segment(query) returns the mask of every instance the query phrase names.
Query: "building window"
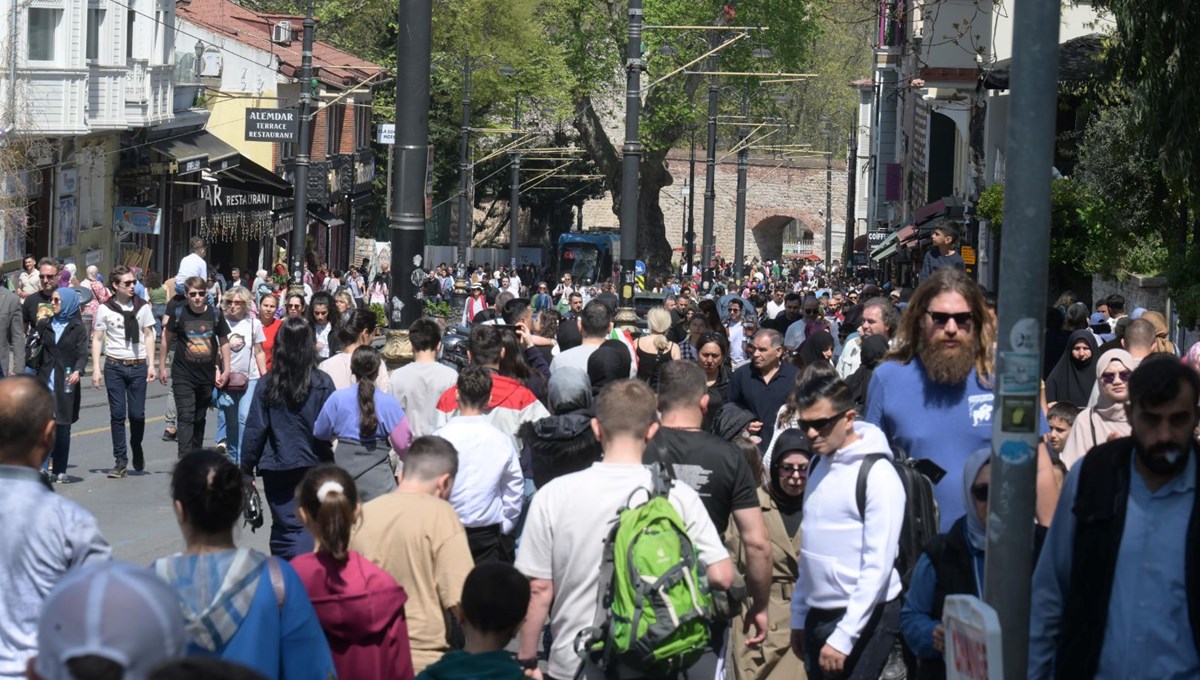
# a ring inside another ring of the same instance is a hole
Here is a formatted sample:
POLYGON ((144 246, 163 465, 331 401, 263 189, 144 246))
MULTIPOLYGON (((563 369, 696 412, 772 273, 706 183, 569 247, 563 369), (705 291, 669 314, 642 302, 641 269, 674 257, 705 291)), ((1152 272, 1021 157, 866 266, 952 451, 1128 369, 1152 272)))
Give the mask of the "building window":
POLYGON ((326 107, 326 129, 327 133, 326 146, 326 154, 328 158, 340 153, 340 141, 345 109, 343 105, 339 104, 331 104, 326 107))
POLYGON ((355 104, 355 110, 356 142, 356 150, 370 148, 371 142, 372 125, 371 114, 371 106, 367 104, 355 104))
POLYGON ((104 9, 98 9, 90 8, 87 12, 86 55, 86 59, 91 60, 99 60, 99 48, 100 38, 104 23, 106 12, 104 9))
POLYGON ((133 48, 134 44, 135 17, 136 13, 132 4, 128 8, 127 15, 126 38, 126 60, 134 59, 134 52, 133 48))
POLYGON ((28 49, 27 56, 30 61, 56 61, 56 41, 58 27, 62 17, 62 10, 56 9, 32 7, 28 11, 28 49))

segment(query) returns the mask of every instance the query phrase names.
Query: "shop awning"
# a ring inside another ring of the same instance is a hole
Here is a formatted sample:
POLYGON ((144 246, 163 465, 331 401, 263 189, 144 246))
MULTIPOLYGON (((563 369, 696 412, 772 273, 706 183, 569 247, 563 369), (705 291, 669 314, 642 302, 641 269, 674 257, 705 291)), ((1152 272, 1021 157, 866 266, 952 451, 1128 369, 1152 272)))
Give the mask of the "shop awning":
POLYGON ((895 241, 880 248, 877 248, 871 255, 871 259, 874 261, 879 262, 895 254, 899 244, 895 241))
POLYGON ((869 247, 869 238, 866 233, 855 238, 853 242, 853 252, 858 253, 866 253, 869 247))
POLYGON ((934 219, 940 217, 952 219, 960 219, 963 215, 963 202, 955 197, 946 197, 927 204, 917 209, 914 213, 914 223, 919 226, 924 225, 934 219))
POLYGON ((878 261, 877 254, 881 253, 887 248, 892 247, 892 252, 894 252, 896 243, 901 231, 897 230, 890 233, 871 251, 871 258, 878 261))
POLYGON ((159 153, 174 160, 178 165, 177 174, 188 174, 205 169, 217 173, 237 166, 241 160, 241 154, 234 148, 206 130, 197 130, 156 142, 151 146, 159 153))
POLYGON ((319 205, 309 204, 308 214, 313 219, 330 227, 342 226, 345 221, 338 217, 324 206, 319 205))
POLYGON ((289 197, 294 195, 294 186, 283 178, 242 155, 237 166, 215 173, 218 185, 250 193, 256 193, 274 196, 289 197))

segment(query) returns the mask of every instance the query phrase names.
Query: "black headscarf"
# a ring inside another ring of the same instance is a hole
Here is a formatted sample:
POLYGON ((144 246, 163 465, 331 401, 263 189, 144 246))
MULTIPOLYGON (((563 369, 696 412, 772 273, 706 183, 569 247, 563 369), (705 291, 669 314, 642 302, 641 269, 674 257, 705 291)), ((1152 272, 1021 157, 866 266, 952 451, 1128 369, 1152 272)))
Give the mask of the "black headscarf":
POLYGON ((1100 357, 1094 333, 1089 329, 1080 329, 1071 334, 1061 357, 1046 380, 1046 398, 1048 402, 1066 401, 1082 408, 1088 404, 1096 378, 1095 362, 1100 357), (1091 351, 1091 356, 1085 361, 1077 361, 1072 354, 1073 349, 1078 342, 1085 342, 1091 351))
POLYGON ((811 443, 807 436, 797 428, 791 428, 780 433, 772 452, 767 490, 784 515, 797 512, 802 508, 804 496, 792 496, 783 491, 780 481, 779 470, 783 458, 789 453, 798 451, 804 453, 809 459, 810 463, 814 458, 811 443))
POLYGON ((852 399, 860 409, 865 406, 867 390, 875 369, 882 360, 888 349, 888 340, 880 335, 871 335, 862 340, 860 348, 860 367, 845 380, 850 391, 852 399))
POLYGON ((834 340, 831 334, 826 330, 820 330, 807 337, 799 349, 799 356, 805 368, 820 362, 831 363, 824 357, 824 352, 833 348, 834 340))
POLYGON ((593 395, 598 394, 605 385, 615 381, 629 378, 632 360, 627 345, 618 340, 607 340, 589 357, 587 374, 591 382, 593 395))

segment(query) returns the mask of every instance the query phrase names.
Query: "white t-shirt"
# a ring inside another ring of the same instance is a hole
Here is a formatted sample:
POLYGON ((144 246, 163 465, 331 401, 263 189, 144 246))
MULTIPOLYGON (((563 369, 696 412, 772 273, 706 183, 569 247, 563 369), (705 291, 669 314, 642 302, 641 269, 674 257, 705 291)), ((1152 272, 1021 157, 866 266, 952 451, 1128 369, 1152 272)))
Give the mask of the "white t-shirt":
MULTIPOLYGON (((135 346, 128 342, 124 315, 116 313, 105 304, 97 306, 94 318, 94 329, 104 331, 104 355, 116 359, 123 360, 144 359, 148 357, 143 329, 156 326, 150 304, 143 304, 135 317, 139 328, 132 331, 136 335, 138 342, 135 346)), ((122 309, 132 311, 134 307, 133 300, 127 305, 121 305, 122 309)), ((151 342, 155 338, 152 333, 151 342)))
POLYGON ((392 372, 390 379, 391 392, 400 402, 405 411, 414 437, 418 437, 432 434, 436 428, 436 405, 442 394, 456 383, 458 375, 454 369, 437 362, 414 362, 399 368, 392 372))
MULTIPOLYGON (((588 469, 554 479, 535 494, 527 517, 515 565, 526 577, 553 580, 555 593, 550 618, 553 640, 549 662, 549 673, 556 678, 571 678, 580 663, 572 645, 578 632, 594 623, 604 542, 619 509, 629 501, 636 488, 651 488, 649 469, 643 465, 595 463, 588 469)), ((695 490, 683 484, 673 484, 669 496, 670 502, 679 514, 705 565, 713 565, 730 557, 695 490)), ((639 493, 634 502, 642 500, 639 493)))
POLYGON ((318 351, 318 356, 323 359, 330 358, 329 337, 333 324, 327 323, 322 326, 314 324, 315 337, 317 342, 321 347, 318 351))
POLYGON ((258 364, 254 356, 253 345, 261 345, 265 340, 262 323, 256 318, 249 316, 236 322, 226 316, 229 327, 230 371, 248 374, 250 380, 259 379, 260 375, 258 364), (246 340, 252 337, 251 343, 246 340))
POLYGON ((551 363, 550 369, 552 374, 563 368, 575 368, 587 374, 588 360, 592 354, 599 348, 599 345, 582 344, 562 352, 555 357, 551 363))
POLYGON ((191 277, 196 276, 203 278, 207 283, 207 266, 206 262, 202 257, 195 253, 191 253, 182 259, 179 266, 175 280, 176 285, 183 286, 186 280, 191 277))

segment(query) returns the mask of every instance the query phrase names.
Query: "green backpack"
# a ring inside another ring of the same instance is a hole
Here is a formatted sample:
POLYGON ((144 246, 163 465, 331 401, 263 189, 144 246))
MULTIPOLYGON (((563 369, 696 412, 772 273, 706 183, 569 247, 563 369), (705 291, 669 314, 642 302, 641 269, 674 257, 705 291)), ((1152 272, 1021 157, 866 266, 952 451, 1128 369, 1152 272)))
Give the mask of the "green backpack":
POLYGON ((659 464, 649 466, 654 485, 645 504, 630 506, 634 496, 647 489, 637 489, 618 512, 617 521, 606 540, 601 570, 598 608, 594 626, 581 631, 574 646, 580 656, 606 672, 620 664, 655 677, 670 676, 694 664, 709 646, 709 625, 712 619, 712 599, 704 567, 677 511, 667 499, 672 481, 659 464))

